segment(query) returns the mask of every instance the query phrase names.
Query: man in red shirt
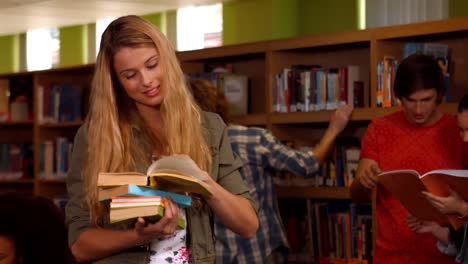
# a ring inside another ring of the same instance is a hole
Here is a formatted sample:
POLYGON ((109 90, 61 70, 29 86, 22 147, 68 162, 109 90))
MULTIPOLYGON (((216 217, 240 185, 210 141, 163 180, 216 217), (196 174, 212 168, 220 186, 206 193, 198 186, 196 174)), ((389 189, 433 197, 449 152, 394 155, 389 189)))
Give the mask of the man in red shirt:
POLYGON ((392 114, 374 119, 368 127, 362 141, 361 159, 357 171, 357 178, 351 186, 351 196, 354 201, 361 201, 370 199, 372 189, 377 188, 376 205, 378 224, 376 242, 374 250, 374 263, 453 263, 453 260, 439 252, 436 246, 436 240, 429 234, 418 234, 411 231, 406 224, 407 211, 396 198, 382 186, 377 184, 377 174, 383 171, 399 169, 414 169, 422 174, 435 169, 461 169, 463 165, 463 145, 459 135, 459 131, 455 117, 441 112, 438 108, 445 90, 443 76, 437 63, 432 57, 423 55, 411 55, 401 62, 397 70, 394 85, 394 94, 401 102, 402 110, 392 114))

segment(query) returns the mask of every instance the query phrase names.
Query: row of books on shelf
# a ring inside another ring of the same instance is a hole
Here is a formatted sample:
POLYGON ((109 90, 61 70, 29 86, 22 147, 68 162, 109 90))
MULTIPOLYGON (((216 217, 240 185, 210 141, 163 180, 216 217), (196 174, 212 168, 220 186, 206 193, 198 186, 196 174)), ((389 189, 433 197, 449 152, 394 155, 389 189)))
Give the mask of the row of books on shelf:
POLYGON ((11 81, 8 79, 0 79, 0 122, 15 121, 32 121, 32 88, 31 84, 27 81, 17 80, 19 79, 14 79, 11 81))
MULTIPOLYGON (((422 54, 431 56, 436 59, 443 74, 446 92, 445 92, 444 101, 448 102, 451 100, 450 91, 451 86, 450 83, 450 50, 448 44, 438 43, 431 43, 423 42, 419 43, 413 42, 404 43, 403 50, 403 59, 413 54, 422 54)), ((394 80, 398 66, 399 61, 392 56, 386 56, 377 64, 377 106, 385 108, 400 105, 399 100, 394 96, 393 89, 394 80)))
POLYGON ((325 202, 301 199, 289 199, 285 200, 280 200, 280 208, 281 216, 285 225, 287 235, 290 248, 290 254, 287 260, 298 262, 311 262, 311 260, 316 260, 320 263, 370 263, 372 259, 372 216, 370 204, 357 204, 341 201, 325 202))
POLYGON ((83 88, 78 85, 62 83, 60 84, 43 84, 38 87, 38 109, 37 116, 39 123, 76 122, 82 122, 83 88))
POLYGON ((249 93, 248 89, 249 85, 249 81, 248 76, 241 74, 230 72, 226 71, 220 72, 194 73, 188 75, 189 78, 194 79, 205 79, 211 82, 212 85, 217 88, 217 91, 225 96, 225 98, 228 103, 228 110, 230 115, 244 115, 248 113, 248 107, 249 93))
POLYGON ((65 179, 69 166, 71 157, 71 153, 73 144, 68 138, 64 137, 58 137, 54 140, 47 140, 41 143, 39 149, 39 177, 43 179, 65 179))
POLYGON ((273 78, 273 112, 304 112, 335 109, 342 104, 348 104, 357 107, 367 107, 369 104, 367 99, 363 80, 360 79, 360 67, 357 65, 349 65, 344 67, 326 68, 316 65, 292 65, 291 67, 282 69, 282 72, 275 74, 273 78))
MULTIPOLYGON (((344 137, 342 138, 338 138, 330 156, 324 163, 320 165, 318 172, 312 177, 305 177, 300 175, 296 175, 288 172, 277 172, 273 179, 275 184, 281 186, 304 186, 321 187, 325 186, 330 187, 345 187, 350 186, 356 176, 356 172, 359 162, 361 152, 359 139, 352 137, 344 137)), ((305 151, 311 151, 311 147, 301 146, 298 150, 305 151)), ((288 145, 292 147, 294 145, 289 141, 288 145)))
POLYGON ((9 180, 24 179, 33 176, 33 152, 31 143, 0 143, 0 180, 9 180))
POLYGON ((389 107, 396 106, 400 104, 399 100, 395 96, 393 90, 393 86, 396 72, 398 65, 398 61, 392 57, 388 56, 384 56, 383 60, 378 62, 377 69, 377 106, 386 108, 389 107))

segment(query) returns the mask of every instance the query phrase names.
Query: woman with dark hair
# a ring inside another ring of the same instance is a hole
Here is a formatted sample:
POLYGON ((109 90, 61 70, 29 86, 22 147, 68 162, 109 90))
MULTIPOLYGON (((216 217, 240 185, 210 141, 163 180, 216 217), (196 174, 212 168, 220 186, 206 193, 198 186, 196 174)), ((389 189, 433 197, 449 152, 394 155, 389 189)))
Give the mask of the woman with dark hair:
POLYGON ((0 217, 0 263, 30 264, 37 263, 64 264, 73 263, 73 258, 69 249, 67 241, 67 231, 62 213, 53 202, 43 197, 33 196, 25 196, 17 194, 4 194, 0 196, 0 212, 2 212, 2 217, 0 217))
POLYGON ((464 142, 468 142, 468 94, 466 94, 461 100, 459 103, 458 108, 458 116, 457 114, 458 119, 458 123, 460 130, 460 134, 464 142))
MULTIPOLYGON (((450 256, 455 256, 456 262, 468 264, 468 242, 467 237, 468 225, 466 222, 463 226, 456 230, 452 228, 441 227, 436 222, 422 221, 411 216, 409 216, 407 220, 409 228, 418 233, 430 233, 438 239, 438 246, 441 251, 450 256)), ((447 214, 456 214, 461 218, 468 219, 468 203, 461 199, 460 195, 454 191, 450 190, 451 194, 447 197, 439 197, 427 192, 423 193, 431 204, 442 213, 447 214)), ((468 142, 468 93, 459 101, 457 119, 461 137, 465 143, 465 150, 468 142)), ((468 152, 468 151, 465 151, 465 156, 468 152)))

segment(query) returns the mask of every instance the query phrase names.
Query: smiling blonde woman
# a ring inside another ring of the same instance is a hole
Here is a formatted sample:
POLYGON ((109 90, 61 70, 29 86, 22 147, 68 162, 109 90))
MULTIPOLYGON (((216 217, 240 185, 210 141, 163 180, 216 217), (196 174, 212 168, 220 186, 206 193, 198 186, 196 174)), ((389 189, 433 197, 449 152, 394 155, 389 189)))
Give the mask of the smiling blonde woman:
POLYGON ((226 135, 226 128, 219 116, 201 111, 188 91, 184 77, 172 46, 162 33, 152 24, 136 16, 126 16, 114 20, 103 33, 90 95, 90 108, 85 123, 79 130, 75 138, 71 167, 67 179, 67 187, 70 198, 67 208, 67 218, 69 226, 69 244, 74 255, 78 261, 95 261, 99 263, 214 263, 214 250, 211 220, 213 213, 235 232, 246 238, 251 237, 258 229, 258 221, 252 200, 239 174, 240 160, 233 154, 226 135), (107 208, 98 202, 96 181, 99 172, 139 171, 144 173, 153 158, 174 154, 184 154, 189 156, 205 175, 204 179, 213 192, 213 196, 203 201, 202 205, 181 210, 170 200, 165 201, 166 208, 164 217, 156 223, 147 223, 141 218, 133 225, 110 225, 105 217, 107 208), (175 230, 179 217, 186 217, 189 224, 185 230, 175 230))

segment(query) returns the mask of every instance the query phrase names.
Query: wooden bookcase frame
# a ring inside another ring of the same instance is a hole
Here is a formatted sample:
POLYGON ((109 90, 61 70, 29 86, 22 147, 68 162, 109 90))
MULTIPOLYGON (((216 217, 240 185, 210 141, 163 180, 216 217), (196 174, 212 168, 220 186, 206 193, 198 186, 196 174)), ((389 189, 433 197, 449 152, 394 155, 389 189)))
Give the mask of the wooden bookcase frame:
MULTIPOLYGON (((355 64, 360 66, 362 75, 370 100, 369 107, 355 109, 348 128, 343 132, 362 137, 369 120, 398 110, 398 108, 380 108, 376 106, 377 63, 386 55, 391 55, 398 59, 402 57, 404 42, 430 42, 445 43, 450 46, 452 63, 451 76, 452 102, 441 104, 442 110, 451 113, 456 113, 456 103, 468 90, 468 52, 464 52, 468 44, 468 18, 455 18, 451 19, 346 32, 314 35, 205 49, 192 51, 177 52, 183 70, 188 73, 203 72, 204 64, 219 63, 232 63, 235 72, 249 76, 250 83, 249 96, 249 114, 244 116, 234 116, 233 121, 240 124, 266 127, 271 130, 280 138, 299 138, 304 141, 311 137, 320 138, 333 111, 326 111, 289 113, 272 113, 272 99, 273 75, 285 67, 295 64, 319 64, 326 67, 336 67, 355 64)), ((40 143, 45 139, 51 139, 57 136, 65 136, 71 139, 81 123, 40 124, 35 113, 33 121, 0 123, 0 143, 27 141, 32 141, 34 150, 34 174, 27 179, 0 181, 0 191, 15 191, 52 197, 66 193, 64 181, 39 179, 39 159, 38 154, 40 143)), ((44 81, 59 81, 85 84, 90 85, 94 64, 41 71, 1 74, 0 78, 33 78, 33 101, 34 113, 38 111, 37 100, 38 86, 44 81)), ((277 190, 279 197, 321 199, 349 199, 349 189, 344 187, 279 187, 277 190)), ((372 204, 375 210, 375 198, 372 204)))

